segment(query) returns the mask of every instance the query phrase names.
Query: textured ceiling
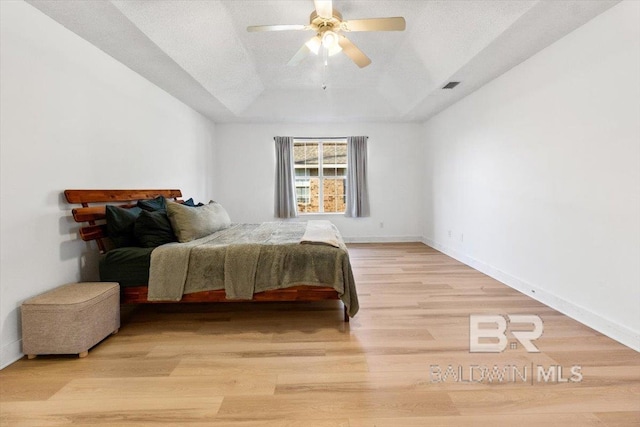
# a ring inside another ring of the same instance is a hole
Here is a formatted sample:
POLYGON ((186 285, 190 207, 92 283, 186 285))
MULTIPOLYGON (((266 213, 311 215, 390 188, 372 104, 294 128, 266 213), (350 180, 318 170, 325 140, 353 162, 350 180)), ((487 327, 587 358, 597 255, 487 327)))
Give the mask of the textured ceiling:
POLYGON ((341 12, 345 20, 394 16, 405 16, 407 29, 403 32, 384 32, 348 33, 348 38, 371 58, 372 64, 361 70, 342 53, 331 57, 325 72, 320 57, 311 56, 294 68, 286 64, 313 32, 306 31, 248 33, 245 28, 250 25, 279 24, 307 24, 315 3, 310 0, 204 0, 123 1, 31 0, 30 4, 203 114, 218 122, 285 121, 300 122, 357 121, 423 121, 475 90, 615 4, 619 1, 521 0, 517 1, 333 0, 334 8, 341 12), (442 86, 451 80, 462 81, 454 90, 442 90, 442 86))

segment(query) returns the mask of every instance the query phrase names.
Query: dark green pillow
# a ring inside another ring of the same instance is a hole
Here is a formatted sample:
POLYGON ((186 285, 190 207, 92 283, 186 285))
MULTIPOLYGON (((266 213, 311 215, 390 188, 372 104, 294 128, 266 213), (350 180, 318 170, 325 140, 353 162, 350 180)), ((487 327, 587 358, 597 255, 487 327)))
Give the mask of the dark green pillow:
POLYGON ((137 207, 126 209, 111 205, 107 205, 105 208, 107 231, 108 235, 111 239, 116 247, 121 247, 138 246, 134 233, 134 225, 142 210, 137 207))
POLYGON ((134 231, 135 237, 141 247, 148 248, 153 248, 168 243, 177 241, 170 222, 165 211, 158 210, 153 212, 142 211, 135 222, 134 231))
POLYGON ((201 203, 195 204, 193 198, 186 199, 183 203, 184 206, 195 207, 203 206, 205 204, 201 203))
POLYGON ((159 197, 152 199, 145 200, 141 200, 137 202, 137 206, 143 210, 152 212, 161 210, 166 212, 166 200, 163 196, 159 196, 159 197))

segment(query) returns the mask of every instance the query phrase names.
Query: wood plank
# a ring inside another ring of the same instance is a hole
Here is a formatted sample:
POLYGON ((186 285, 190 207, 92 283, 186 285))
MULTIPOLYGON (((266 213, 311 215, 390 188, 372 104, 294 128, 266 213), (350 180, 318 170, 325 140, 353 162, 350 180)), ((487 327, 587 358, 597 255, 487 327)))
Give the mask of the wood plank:
POLYGON ((339 413, 358 418, 369 416, 376 417, 390 416, 395 417, 429 416, 440 415, 457 415, 457 410, 447 395, 435 392, 421 392, 405 393, 402 389, 394 392, 383 391, 369 394, 360 399, 354 396, 350 398, 339 393, 311 393, 303 395, 284 395, 247 397, 241 396, 226 396, 218 412, 217 417, 223 419, 251 420, 270 419, 282 419, 333 418, 339 413))
POLYGON ((640 423, 640 411, 622 411, 620 412, 600 412, 595 414, 599 420, 603 421, 608 427, 637 427, 640 423))
POLYGON ((462 415, 480 415, 491 414, 497 411, 506 414, 538 414, 612 412, 626 412, 638 410, 640 391, 640 385, 625 385, 617 387, 560 387, 556 384, 550 384, 512 389, 494 388, 488 391, 480 390, 450 391, 448 394, 462 415))
POLYGON ((297 301, 311 301, 334 300, 339 299, 339 295, 335 289, 329 287, 307 286, 302 285, 281 289, 277 289, 256 293, 252 300, 248 300, 226 299, 225 289, 197 292, 183 295, 183 298, 179 301, 147 301, 148 290, 147 286, 126 287, 121 289, 121 303, 126 304, 165 303, 191 303, 214 302, 233 302, 237 303, 246 302, 253 302, 270 301, 274 302, 297 301))
POLYGON ((161 196, 168 198, 177 198, 182 197, 181 191, 177 189, 150 189, 120 190, 109 190, 95 189, 79 190, 69 189, 64 191, 67 202, 75 204, 92 203, 101 203, 118 202, 133 201, 147 199, 152 199, 161 196))
MULTIPOLYGON (((119 426, 192 425, 198 421, 207 426, 214 419, 223 399, 222 396, 181 397, 178 393, 168 401, 164 398, 136 398, 92 399, 89 394, 83 399, 37 401, 23 402, 13 402, 3 403, 0 413, 0 426, 25 427, 67 426, 71 425, 86 426, 102 425, 119 426)), ((121 379, 122 384, 126 384, 126 379, 121 379)))
POLYGON ((447 417, 443 416, 391 418, 387 417, 358 419, 354 418, 350 419, 349 427, 423 427, 427 426, 450 427, 464 427, 468 426, 479 427, 511 426, 526 427, 554 426, 571 427, 603 427, 602 422, 592 414, 575 414, 542 414, 538 415, 526 414, 519 414, 515 423, 513 415, 479 415, 447 417))
POLYGON ((75 221, 80 223, 85 222, 101 220, 105 219, 105 206, 93 206, 89 207, 77 208, 72 209, 72 215, 75 221))
POLYGON ((52 396, 49 400, 84 400, 89 393, 97 400, 104 400, 124 398, 133 400, 140 399, 152 399, 159 395, 178 395, 184 398, 197 398, 209 395, 226 396, 250 396, 273 395, 277 378, 275 374, 270 373, 237 374, 232 377, 225 375, 212 375, 193 377, 182 377, 178 376, 137 378, 128 379, 126 388, 108 378, 85 378, 73 380, 52 396))
MULTIPOLYGON (((184 356, 172 374, 181 377, 194 377, 222 375, 233 377, 237 375, 258 374, 266 372, 278 374, 298 372, 311 369, 319 373, 328 373, 339 372, 343 373, 354 372, 367 372, 367 363, 365 357, 361 355, 345 356, 286 356, 274 358, 256 357, 258 358, 242 357, 236 358, 199 355, 184 356)), ((161 352, 158 356, 162 356, 161 352)))
POLYGON ((100 225, 95 225, 87 226, 80 228, 79 232, 80 236, 83 241, 90 241, 99 239, 107 237, 108 233, 107 234, 107 229, 105 223, 100 225))

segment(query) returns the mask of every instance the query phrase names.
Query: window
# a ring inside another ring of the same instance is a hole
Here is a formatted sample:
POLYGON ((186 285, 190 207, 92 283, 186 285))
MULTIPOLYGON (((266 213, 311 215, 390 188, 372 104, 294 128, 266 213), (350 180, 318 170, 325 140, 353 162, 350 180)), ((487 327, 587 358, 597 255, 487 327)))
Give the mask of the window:
POLYGON ((347 168, 347 139, 313 140, 295 139, 294 144, 294 161, 297 208, 299 213, 345 213, 346 199, 345 195, 347 168))

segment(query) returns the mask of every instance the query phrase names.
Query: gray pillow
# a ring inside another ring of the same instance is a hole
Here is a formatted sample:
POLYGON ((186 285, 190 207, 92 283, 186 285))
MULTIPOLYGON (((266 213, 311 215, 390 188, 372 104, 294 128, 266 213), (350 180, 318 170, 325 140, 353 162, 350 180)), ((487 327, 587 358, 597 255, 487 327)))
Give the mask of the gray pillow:
POLYGON ((231 222, 228 213, 219 203, 211 201, 209 204, 197 207, 193 207, 185 206, 179 203, 167 201, 167 213, 173 229, 178 241, 182 243, 197 239, 229 227, 231 222))

